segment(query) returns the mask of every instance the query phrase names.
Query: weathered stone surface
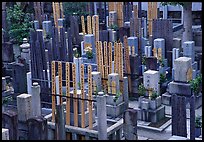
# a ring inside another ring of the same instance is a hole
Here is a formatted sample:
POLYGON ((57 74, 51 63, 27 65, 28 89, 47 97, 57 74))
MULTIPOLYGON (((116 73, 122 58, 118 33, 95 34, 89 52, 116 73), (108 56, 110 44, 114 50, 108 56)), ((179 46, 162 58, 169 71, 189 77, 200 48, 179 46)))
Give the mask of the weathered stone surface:
POLYGON ((107 92, 110 94, 116 94, 119 90, 120 86, 119 85, 119 74, 115 73, 112 73, 108 75, 108 88, 110 85, 110 90, 107 92))
POLYGON ((9 42, 4 42, 6 43, 2 43, 2 61, 5 62, 10 62, 14 61, 13 47, 11 43, 9 42))
POLYGON ((191 113, 190 118, 190 138, 191 140, 195 140, 195 102, 196 104, 195 100, 195 96, 193 94, 190 98, 190 115, 191 113))
POLYGON ((6 78, 4 77, 2 77, 2 91, 5 91, 6 89, 6 78))
MULTIPOLYGON (((9 139, 12 140, 17 140, 18 138, 18 122, 17 124, 18 120, 18 116, 17 113, 11 110, 9 110, 5 112, 2 112, 2 127, 8 129, 9 131, 9 139)), ((2 135, 3 137, 3 134, 2 135)))
POLYGON ((195 46, 195 42, 193 41, 187 41, 183 43, 183 55, 184 57, 188 57, 191 58, 192 64, 195 60, 195 49, 194 51, 195 46))
POLYGON ((39 86, 37 82, 34 82, 32 87, 31 88, 32 92, 31 96, 32 94, 32 102, 33 114, 31 115, 36 116, 41 116, 41 106, 40 91, 40 84, 39 86))
POLYGON ((171 96, 168 92, 164 92, 166 93, 162 94, 162 104, 170 106, 171 104, 171 96))
POLYGON ((17 98, 17 104, 18 116, 18 120, 21 121, 26 121, 30 118, 32 117, 32 108, 33 110, 32 105, 32 96, 29 94, 20 94, 22 95, 18 95, 17 98))
POLYGON ((163 38, 156 38, 158 39, 154 39, 154 48, 156 48, 158 50, 160 47, 162 50, 162 58, 165 58, 165 39, 163 38))
POLYGON ((92 91, 95 95, 97 93, 95 92, 100 92, 102 88, 102 84, 100 83, 102 83, 101 78, 101 73, 99 72, 93 71, 92 73, 91 71, 92 79, 92 85, 93 83, 92 87, 92 91))
POLYGON ((136 37, 128 37, 128 46, 132 47, 133 45, 135 49, 135 54, 138 54, 138 38, 136 37))
POLYGON ((118 116, 122 115, 125 110, 124 105, 126 103, 123 102, 117 105, 106 105, 107 115, 108 117, 113 118, 120 117, 118 116))
POLYGON ((28 139, 31 140, 47 140, 48 138, 48 134, 47 119, 45 119, 45 118, 41 116, 39 117, 40 116, 28 119, 27 124, 28 122, 28 139))
POLYGON ((144 72, 144 76, 143 83, 145 88, 148 89, 153 88, 157 93, 158 89, 158 85, 157 85, 159 81, 160 78, 159 73, 158 71, 151 70, 147 70, 149 71, 144 72))
POLYGON ((2 128, 2 140, 9 140, 9 129, 2 128))
POLYGON ((124 113, 124 123, 123 127, 125 139, 128 140, 136 140, 137 138, 137 111, 134 109, 127 109, 124 113))
POLYGON ((149 102, 147 101, 142 101, 141 104, 141 109, 148 110, 150 106, 149 107, 149 102))
POLYGON ((191 87, 189 83, 182 83, 173 81, 168 84, 169 92, 171 94, 177 94, 184 95, 188 97, 192 96, 191 95, 191 87))
POLYGON ((155 57, 146 57, 146 66, 147 70, 157 70, 157 58, 155 57))
POLYGON ((107 119, 106 121, 107 117, 106 104, 106 99, 103 93, 104 92, 99 92, 99 95, 97 97, 97 112, 101 112, 99 113, 97 113, 98 121, 97 120, 98 124, 97 126, 98 132, 98 139, 101 140, 107 140, 107 119))
POLYGON ((175 58, 173 69, 174 67, 174 80, 177 81, 185 82, 189 81, 189 79, 192 74, 193 73, 189 70, 192 70, 192 67, 191 58, 185 57, 180 57, 176 59, 175 58))

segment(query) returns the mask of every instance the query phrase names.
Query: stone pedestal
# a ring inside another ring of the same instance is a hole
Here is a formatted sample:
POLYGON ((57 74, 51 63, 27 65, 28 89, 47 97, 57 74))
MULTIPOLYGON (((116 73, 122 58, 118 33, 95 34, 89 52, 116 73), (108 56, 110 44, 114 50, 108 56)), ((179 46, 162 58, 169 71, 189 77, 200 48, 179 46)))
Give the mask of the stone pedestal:
POLYGON ((138 117, 136 117, 140 120, 145 121, 154 122, 154 123, 159 121, 163 119, 165 116, 165 107, 161 104, 162 100, 161 101, 161 96, 160 96, 155 99, 156 100, 151 100, 143 97, 139 97, 139 103, 137 111, 138 111, 138 117))
POLYGON ((172 81, 172 83, 171 81, 168 85, 168 89, 170 94, 178 94, 183 95, 189 97, 190 97, 192 93, 191 92, 191 87, 189 83, 184 83, 172 81))
POLYGON ((187 57, 182 57, 175 59, 173 69, 174 67, 174 81, 186 82, 190 80, 192 78, 190 77, 192 74, 192 59, 187 57))
POLYGON ((128 37, 128 46, 132 47, 133 45, 135 49, 135 54, 138 54, 138 38, 136 37, 128 37))
MULTIPOLYGON (((84 100, 84 110, 81 110, 82 104, 81 106, 81 101, 83 101, 78 99, 77 101, 78 107, 78 113, 82 113, 80 112, 88 110, 87 109, 87 105, 88 101, 84 100)), ((74 101, 75 99, 74 98, 70 98, 70 112, 73 113, 74 113, 74 101)), ((77 98, 81 98, 82 97, 81 94, 81 90, 77 90, 77 98)), ((73 92, 72 90, 70 93, 70 97, 74 97, 73 92)), ((85 95, 86 94, 86 90, 85 92, 84 90, 85 99, 88 99, 88 95, 85 95)), ((66 106, 66 102, 62 102, 64 103, 62 104, 66 106)))
POLYGON ((162 94, 162 104, 169 106, 171 105, 171 96, 168 92, 164 92, 166 93, 162 94))
POLYGON ((32 96, 29 94, 22 94, 18 96, 17 97, 17 104, 18 116, 18 120, 21 121, 25 122, 26 121, 30 118, 32 117, 32 108, 33 110, 32 105, 32 101, 31 103, 32 99, 32 96))
POLYGON ((9 140, 9 130, 4 128, 2 128, 2 140, 9 140))
POLYGON ((161 120, 165 117, 165 108, 164 106, 160 106, 160 107, 154 110, 149 110, 151 109, 146 110, 138 108, 137 110, 138 114, 138 117, 136 117, 140 120, 144 121, 151 122, 155 123, 160 121, 161 120))

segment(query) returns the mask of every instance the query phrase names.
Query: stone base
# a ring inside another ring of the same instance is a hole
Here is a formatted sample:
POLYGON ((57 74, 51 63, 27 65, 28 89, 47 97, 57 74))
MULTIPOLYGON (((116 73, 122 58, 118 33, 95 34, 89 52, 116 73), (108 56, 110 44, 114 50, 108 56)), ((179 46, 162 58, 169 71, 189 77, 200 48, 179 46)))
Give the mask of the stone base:
POLYGON ((28 126, 26 122, 22 121, 18 121, 18 139, 21 140, 28 140, 28 126))
POLYGON ((165 108, 162 104, 160 107, 155 110, 149 110, 151 109, 145 110, 143 110, 139 108, 137 108, 137 115, 138 113, 137 117, 138 119, 144 121, 153 122, 155 123, 161 120, 165 117, 165 108))
POLYGON ((115 103, 114 101, 114 97, 115 99, 116 95, 106 95, 106 104, 109 105, 118 105, 123 102, 123 94, 121 94, 116 101, 115 103))
POLYGON ((171 94, 178 94, 183 95, 187 97, 190 97, 191 95, 191 87, 189 83, 184 83, 172 81, 172 83, 171 81, 168 85, 170 95, 171 94))
POLYGON ((142 109, 148 110, 149 109, 154 110, 159 107, 161 106, 161 96, 160 96, 153 100, 146 98, 145 98, 142 96, 141 95, 138 99, 139 102, 138 107, 142 109))
POLYGON ((171 105, 171 96, 168 92, 164 92, 166 93, 162 94, 162 104, 169 106, 171 105))
MULTIPOLYGON (((202 106, 202 93, 199 93, 199 95, 196 95, 195 98, 195 109, 197 109, 202 106)), ((189 104, 185 107, 188 109, 190 108, 190 105, 189 104)), ((187 99, 187 103, 189 103, 189 99, 188 97, 187 99)))
MULTIPOLYGON (((89 125, 89 111, 85 111, 85 127, 88 127, 89 125)), ((74 126, 74 113, 70 113, 70 125, 73 126, 74 126)), ((81 127, 81 115, 83 114, 79 113, 78 114, 78 127, 81 127)), ((95 109, 93 109, 92 112, 92 118, 94 124, 95 122, 95 109)), ((66 121, 66 111, 64 111, 65 115, 64 113, 65 119, 66 121)))
MULTIPOLYGON (((125 103, 123 99, 123 95, 120 95, 118 99, 117 99, 115 103, 114 101, 115 95, 111 96, 113 95, 106 95, 106 103, 107 117, 110 118, 114 118, 118 117, 124 113, 125 109, 125 103)), ((96 110, 97 110, 97 102, 93 102, 93 105, 96 110)), ((93 99, 96 100, 96 96, 94 94, 93 99)), ((97 116, 97 111, 95 111, 95 115, 97 116)))
POLYGON ((125 106, 124 107, 125 103, 123 102, 118 105, 106 105, 107 115, 108 118, 114 118, 118 117, 124 113, 125 109, 124 110, 125 106))

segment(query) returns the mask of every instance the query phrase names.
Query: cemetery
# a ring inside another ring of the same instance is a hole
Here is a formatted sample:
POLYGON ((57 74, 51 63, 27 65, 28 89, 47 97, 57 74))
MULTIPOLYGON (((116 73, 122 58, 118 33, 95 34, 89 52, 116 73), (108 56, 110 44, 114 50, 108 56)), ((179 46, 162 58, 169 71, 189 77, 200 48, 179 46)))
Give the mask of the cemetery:
POLYGON ((202 2, 2 2, 2 140, 202 140, 202 30, 201 17, 195 15, 195 8, 202 8, 202 2), (175 11, 180 12, 180 24, 177 17, 173 18, 175 11))

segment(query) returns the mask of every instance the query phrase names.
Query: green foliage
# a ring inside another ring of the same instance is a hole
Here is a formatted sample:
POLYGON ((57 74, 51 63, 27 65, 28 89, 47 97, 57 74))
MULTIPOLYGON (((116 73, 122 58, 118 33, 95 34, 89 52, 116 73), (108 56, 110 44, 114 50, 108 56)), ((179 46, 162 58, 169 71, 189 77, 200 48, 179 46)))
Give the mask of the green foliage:
POLYGON ((20 7, 21 6, 15 5, 13 6, 15 7, 9 7, 6 9, 7 13, 7 17, 6 19, 9 26, 8 33, 11 39, 11 40, 20 45, 21 43, 22 45, 23 38, 27 38, 29 37, 29 33, 32 28, 31 28, 32 26, 30 17, 31 17, 29 13, 24 13, 20 7))
POLYGON ((94 92, 95 96, 96 94, 97 96, 99 91, 97 86, 96 85, 96 90, 94 92))
POLYGON ((163 6, 168 5, 176 6, 179 5, 185 7, 190 4, 192 5, 192 2, 161 2, 162 7, 163 6))
POLYGON ((202 84, 202 74, 198 76, 194 79, 190 81, 189 82, 191 86, 191 88, 194 94, 198 94, 199 92, 200 85, 202 84))
POLYGON ((146 65, 146 57, 144 56, 142 56, 142 65, 146 65))
POLYGON ((195 123, 195 127, 197 128, 201 128, 202 127, 201 116, 196 116, 195 123))
POLYGON ((174 6, 179 5, 183 6, 185 3, 186 2, 161 2, 161 5, 165 6, 166 5, 170 5, 174 6))
POLYGON ((14 99, 10 96, 8 96, 3 98, 2 99, 2 105, 7 104, 8 104, 8 102, 13 100, 14 99))
POLYGON ((79 89, 81 89, 81 85, 79 81, 78 84, 79 89))
POLYGON ((161 67, 164 67, 164 59, 163 58, 159 60, 159 63, 161 67))
POLYGON ((138 88, 138 92, 139 96, 144 96, 146 92, 146 90, 143 84, 141 83, 138 88))
POLYGON ((79 16, 86 15, 88 15, 89 14, 87 10, 86 9, 88 3, 86 2, 63 2, 63 5, 64 15, 68 15, 69 16, 74 14, 72 13, 74 13, 79 16))
POLYGON ((112 24, 111 26, 110 24, 110 29, 113 29, 114 31, 118 30, 118 25, 114 24, 112 24))
POLYGON ((154 91, 152 95, 150 96, 151 98, 151 100, 155 100, 158 96, 158 94, 154 91))
POLYGON ((160 79, 159 84, 160 84, 164 83, 167 79, 165 75, 166 74, 160 74, 160 79))
POLYGON ((114 99, 114 102, 116 102, 121 94, 123 94, 119 91, 118 90, 114 99))
POLYGON ((63 9, 65 17, 66 22, 66 26, 68 27, 70 26, 70 22, 71 22, 69 18, 70 16, 74 15, 79 16, 79 23, 81 23, 80 17, 83 16, 84 16, 84 20, 86 23, 87 19, 86 18, 89 13, 86 8, 88 3, 86 2, 63 2, 63 9))
POLYGON ((79 58, 80 56, 79 52, 78 52, 77 48, 74 48, 73 50, 73 54, 75 58, 79 58))

